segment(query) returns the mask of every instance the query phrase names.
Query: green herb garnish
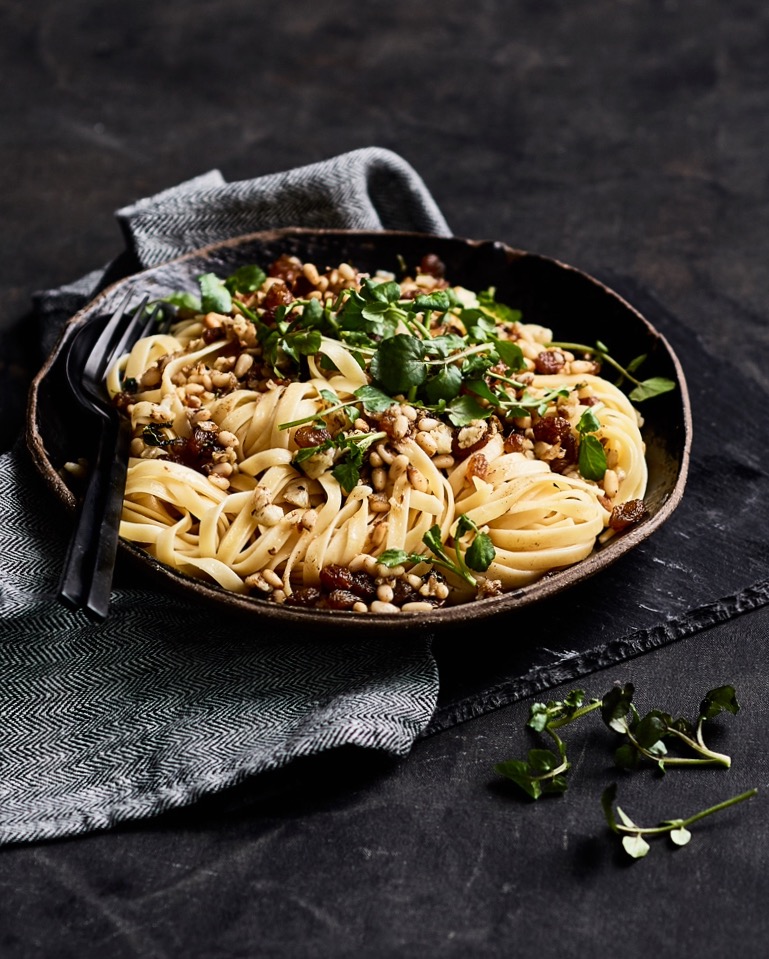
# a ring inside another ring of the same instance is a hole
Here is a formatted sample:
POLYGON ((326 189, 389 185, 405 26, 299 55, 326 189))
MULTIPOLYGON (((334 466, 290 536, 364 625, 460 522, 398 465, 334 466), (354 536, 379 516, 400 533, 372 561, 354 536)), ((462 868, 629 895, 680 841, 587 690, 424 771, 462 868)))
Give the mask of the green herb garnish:
POLYGON ((634 376, 634 372, 647 358, 646 354, 634 358, 624 367, 609 354, 608 349, 600 340, 594 346, 576 343, 562 342, 553 342, 548 346, 596 356, 603 362, 613 367, 620 375, 620 383, 625 379, 635 385, 628 395, 631 401, 638 403, 673 390, 676 385, 674 381, 663 377, 654 377, 641 381, 634 376))
POLYGON ((618 785, 614 782, 602 794, 601 803, 607 823, 612 831, 621 836, 623 848, 629 856, 636 859, 645 857, 650 850, 650 846, 645 837, 653 838, 667 835, 676 846, 686 845, 692 837, 688 827, 705 817, 728 808, 751 798, 757 794, 758 790, 754 788, 728 799, 685 818, 666 820, 654 827, 643 827, 636 825, 618 805, 615 813, 614 804, 618 785))
POLYGON ((497 764, 496 770, 519 785, 530 797, 537 799, 540 795, 565 792, 566 786, 565 774, 569 767, 565 744, 555 731, 599 709, 604 725, 624 737, 624 742, 615 750, 615 764, 626 769, 635 769, 643 759, 653 762, 663 773, 667 767, 685 767, 713 765, 729 768, 731 761, 729 756, 712 750, 704 743, 703 724, 723 711, 737 713, 739 709, 734 687, 727 685, 706 692, 694 723, 681 718, 674 719, 667 713, 654 708, 642 717, 633 703, 634 687, 632 683, 614 685, 602 698, 586 700, 584 690, 573 690, 564 700, 532 704, 527 726, 537 732, 548 735, 556 746, 559 763, 546 770, 535 769, 530 753, 528 760, 512 760, 497 764), (685 751, 685 755, 668 753, 666 741, 685 751))
POLYGON ((389 567, 427 562, 451 572, 474 588, 478 587, 478 581, 471 571, 484 572, 488 569, 495 557, 495 549, 488 533, 480 531, 476 524, 464 513, 458 518, 454 537, 455 543, 455 559, 451 558, 441 540, 441 530, 439 525, 435 524, 423 535, 423 542, 435 556, 430 558, 422 554, 393 549, 384 552, 376 559, 382 564, 389 567), (470 532, 476 534, 465 551, 460 542, 461 538, 470 532))

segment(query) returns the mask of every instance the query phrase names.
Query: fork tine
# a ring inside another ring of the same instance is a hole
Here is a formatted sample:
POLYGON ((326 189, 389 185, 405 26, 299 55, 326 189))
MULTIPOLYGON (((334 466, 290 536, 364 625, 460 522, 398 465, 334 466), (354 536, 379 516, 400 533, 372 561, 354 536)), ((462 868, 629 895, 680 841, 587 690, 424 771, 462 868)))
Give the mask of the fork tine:
MULTIPOLYGON (((110 347, 116 337, 117 332, 125 324, 131 322, 131 315, 128 309, 131 297, 130 293, 120 304, 104 327, 90 351, 83 368, 83 378, 97 381, 102 378, 115 351, 110 347)), ((142 310, 146 303, 146 299, 140 306, 142 310)))
POLYGON ((119 341, 115 345, 105 369, 110 367, 113 361, 131 349, 136 341, 147 334, 155 323, 159 309, 159 304, 148 315, 144 315, 149 299, 145 297, 133 313, 132 319, 119 341))

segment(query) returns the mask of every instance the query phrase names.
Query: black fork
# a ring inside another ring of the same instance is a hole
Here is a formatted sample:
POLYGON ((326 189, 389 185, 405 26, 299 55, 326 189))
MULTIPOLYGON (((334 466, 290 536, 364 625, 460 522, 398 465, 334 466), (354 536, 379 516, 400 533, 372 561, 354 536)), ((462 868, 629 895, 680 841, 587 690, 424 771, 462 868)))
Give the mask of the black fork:
POLYGON ((92 324, 103 321, 103 317, 96 317, 80 329, 73 337, 66 356, 66 372, 68 383, 80 404, 99 419, 99 438, 96 456, 90 470, 75 529, 70 541, 59 589, 59 599, 71 608, 84 610, 92 618, 103 620, 107 617, 116 554, 130 443, 130 425, 109 400, 104 382, 105 376, 112 364, 141 338, 151 332, 163 311, 160 303, 148 311, 146 297, 135 309, 130 309, 130 294, 110 318, 89 350, 93 335, 92 324))

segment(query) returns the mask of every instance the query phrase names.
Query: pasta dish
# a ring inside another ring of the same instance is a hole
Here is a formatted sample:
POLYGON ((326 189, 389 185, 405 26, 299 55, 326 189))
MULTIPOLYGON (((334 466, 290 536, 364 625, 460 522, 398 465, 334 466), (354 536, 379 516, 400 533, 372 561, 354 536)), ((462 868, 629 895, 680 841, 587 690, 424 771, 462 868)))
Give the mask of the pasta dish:
POLYGON ((132 442, 120 534, 172 568, 232 591, 296 607, 377 613, 417 613, 506 593, 589 556, 596 544, 643 517, 647 472, 640 414, 627 394, 601 373, 608 361, 634 383, 632 363, 620 368, 601 343, 594 347, 553 341, 553 333, 496 299, 495 290, 473 291, 451 284, 439 259, 431 254, 397 278, 391 273, 362 273, 346 262, 326 269, 284 254, 268 267, 243 266, 230 277, 202 274, 198 291, 168 296, 164 306, 174 319, 168 330, 145 337, 108 372, 107 387, 115 403, 132 424, 132 442))

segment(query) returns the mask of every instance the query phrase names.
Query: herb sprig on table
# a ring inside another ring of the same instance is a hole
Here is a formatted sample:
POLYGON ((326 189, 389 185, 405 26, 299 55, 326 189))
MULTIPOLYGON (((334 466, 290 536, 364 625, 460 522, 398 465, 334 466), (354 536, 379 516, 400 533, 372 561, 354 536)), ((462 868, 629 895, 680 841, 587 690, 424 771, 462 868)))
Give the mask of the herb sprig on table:
MULTIPOLYGON (((614 752, 615 765, 627 770, 635 769, 644 761, 653 763, 662 774, 669 768, 690 768, 700 766, 731 767, 731 758, 710 748, 704 741, 704 724, 724 712, 737 714, 740 708, 733 685, 725 685, 709 690, 704 696, 695 719, 676 718, 661 709, 652 709, 641 715, 633 701, 635 691, 632 683, 616 684, 601 698, 587 698, 583 690, 572 690, 563 700, 533 703, 526 727, 551 738, 555 749, 530 749, 525 760, 515 759, 497 763, 494 770, 509 779, 534 801, 545 795, 562 795, 568 788, 567 774, 570 768, 566 744, 557 731, 597 711, 604 724, 624 739, 614 752)), ((644 836, 669 835, 675 844, 684 845, 690 838, 687 827, 696 821, 755 795, 757 790, 752 790, 683 819, 667 820, 655 827, 637 827, 618 806, 619 824, 612 809, 617 787, 614 783, 603 793, 602 804, 610 829, 623 836, 623 845, 627 853, 636 858, 644 856, 649 848, 644 836)))

